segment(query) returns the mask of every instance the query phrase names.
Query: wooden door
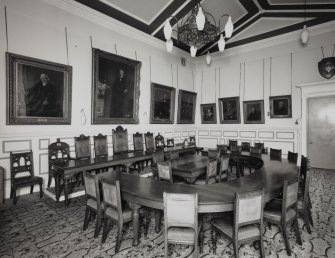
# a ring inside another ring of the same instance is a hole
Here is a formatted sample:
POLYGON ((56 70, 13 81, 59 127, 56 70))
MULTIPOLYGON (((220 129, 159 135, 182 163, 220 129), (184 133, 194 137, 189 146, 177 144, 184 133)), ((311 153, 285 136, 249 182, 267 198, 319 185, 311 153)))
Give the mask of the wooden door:
POLYGON ((325 97, 308 98, 307 115, 307 154, 311 161, 312 167, 330 169, 335 169, 335 96, 329 96, 325 97))

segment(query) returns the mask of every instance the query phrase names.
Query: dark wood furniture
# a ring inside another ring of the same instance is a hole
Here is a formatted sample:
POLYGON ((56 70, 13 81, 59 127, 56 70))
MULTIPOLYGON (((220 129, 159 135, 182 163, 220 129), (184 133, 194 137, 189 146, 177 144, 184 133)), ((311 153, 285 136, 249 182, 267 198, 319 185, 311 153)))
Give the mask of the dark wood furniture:
POLYGON ((133 133, 133 139, 134 151, 144 151, 143 138, 143 134, 138 132, 137 131, 134 135, 133 133))
POLYGON ((227 153, 228 150, 228 146, 227 145, 219 144, 218 143, 217 148, 221 153, 222 154, 227 153))
POLYGON ((296 164, 297 164, 298 157, 298 153, 293 153, 295 152, 288 151, 287 160, 296 164))
POLYGON ((251 142, 241 142, 242 151, 246 151, 246 152, 250 151, 250 146, 251 148, 250 143, 251 142))
POLYGON ((200 185, 206 184, 210 184, 217 183, 218 181, 218 175, 217 171, 218 165, 218 159, 208 159, 207 163, 206 176, 204 179, 199 179, 195 181, 195 184, 200 185))
POLYGON ((158 148, 164 148, 165 146, 164 137, 158 133, 158 134, 155 138, 155 146, 156 150, 158 148))
POLYGON ((174 139, 172 138, 167 138, 166 143, 166 147, 174 147, 174 139))
POLYGON ((49 163, 48 165, 49 169, 48 174, 48 188, 49 188, 51 184, 52 178, 54 178, 54 168, 53 164, 56 163, 66 163, 70 158, 70 148, 68 144, 64 142, 61 142, 59 138, 57 138, 57 141, 53 143, 48 146, 48 159, 49 163))
POLYGON ((93 136, 94 143, 94 147, 95 157, 101 157, 108 156, 108 148, 107 135, 102 135, 101 133, 96 136, 93 136))
POLYGON ((299 214, 303 219, 305 223, 308 233, 311 234, 311 225, 313 225, 313 221, 312 216, 310 202, 309 193, 310 177, 310 173, 309 169, 306 173, 305 180, 302 182, 304 183, 303 188, 303 192, 298 194, 298 210, 299 214))
POLYGON ((13 204, 17 204, 17 200, 16 193, 18 188, 26 187, 30 186, 30 194, 32 194, 34 189, 34 185, 40 185, 40 199, 43 195, 43 178, 38 176, 34 176, 33 154, 32 150, 27 152, 16 153, 10 152, 10 158, 11 180, 11 189, 10 198, 13 198, 13 204))
POLYGON ((229 166, 230 156, 226 154, 223 154, 220 159, 220 165, 218 178, 218 182, 221 182, 222 180, 229 180, 231 176, 228 169, 229 169, 229 166), (223 179, 222 176, 225 175, 225 178, 223 179))
POLYGON ((236 140, 231 140, 229 139, 228 149, 230 150, 232 146, 237 146, 238 145, 238 141, 236 140))
POLYGON ((149 152, 153 152, 155 148, 153 133, 147 132, 148 133, 144 134, 145 142, 146 151, 149 152))
POLYGON ((214 158, 216 159, 220 158, 221 153, 220 150, 216 149, 208 149, 208 155, 206 155, 210 158, 214 158))
POLYGON ((270 159, 275 160, 276 160, 280 161, 282 158, 282 150, 280 149, 276 149, 270 148, 270 159))
POLYGON ((158 162, 157 165, 158 176, 158 180, 163 180, 167 181, 171 183, 173 183, 173 178, 172 173, 171 162, 169 161, 165 161, 167 162, 158 162))
POLYGON ((170 161, 177 160, 180 158, 179 151, 177 150, 172 150, 170 151, 169 152, 169 158, 168 158, 170 161))
POLYGON ((222 234, 233 242, 235 257, 239 257, 239 253, 238 249, 239 245, 248 242, 259 240, 260 244, 260 256, 265 258, 263 238, 263 218, 264 196, 263 190, 259 191, 239 193, 235 193, 234 212, 227 212, 221 217, 216 217, 211 219, 210 223, 212 227, 212 233, 213 253, 216 254, 217 233, 222 234))
POLYGON ((0 166, 0 206, 3 202, 4 203, 5 198, 4 200, 5 195, 4 190, 4 184, 5 180, 4 179, 5 175, 5 171, 3 167, 0 166))
POLYGON ((76 159, 89 159, 91 156, 90 137, 91 136, 86 136, 83 134, 82 134, 78 137, 74 137, 75 147, 76 159))
POLYGON ((196 140, 195 136, 190 136, 189 139, 189 146, 192 147, 194 146, 195 148, 196 144, 196 140))
POLYGON ((123 129, 123 127, 122 126, 118 126, 114 131, 114 129, 112 130, 113 146, 113 155, 117 155, 116 154, 128 152, 128 136, 127 129, 123 129))

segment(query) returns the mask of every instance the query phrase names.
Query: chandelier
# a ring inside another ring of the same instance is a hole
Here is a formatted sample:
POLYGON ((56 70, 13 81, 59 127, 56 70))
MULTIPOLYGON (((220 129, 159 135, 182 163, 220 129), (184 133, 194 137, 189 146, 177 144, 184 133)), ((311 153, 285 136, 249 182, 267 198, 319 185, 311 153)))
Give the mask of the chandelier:
MULTIPOLYGON (((219 35, 221 35, 217 43, 220 52, 223 52, 225 47, 225 39, 221 33, 220 24, 223 17, 228 17, 227 21, 224 28, 226 38, 230 38, 232 34, 233 30, 233 24, 230 15, 224 14, 220 17, 218 27, 213 15, 203 10, 202 6, 199 1, 195 7, 180 21, 174 16, 169 17, 166 21, 164 28, 164 34, 166 41, 166 48, 168 52, 171 52, 173 47, 173 42, 171 38, 173 30, 170 23, 170 19, 175 19, 177 27, 177 40, 189 46, 190 46, 190 53, 192 57, 195 57, 198 49, 203 46, 210 42, 214 42, 219 35)), ((208 51, 206 59, 209 65, 211 57, 208 51)))

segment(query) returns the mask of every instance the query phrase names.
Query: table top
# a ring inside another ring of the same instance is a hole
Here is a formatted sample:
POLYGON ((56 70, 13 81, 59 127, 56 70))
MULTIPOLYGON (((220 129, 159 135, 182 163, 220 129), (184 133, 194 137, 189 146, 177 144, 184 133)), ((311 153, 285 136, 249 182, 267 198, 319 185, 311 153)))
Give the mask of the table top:
MULTIPOLYGON (((263 154, 262 158, 263 162, 263 167, 259 169, 254 173, 234 180, 208 185, 199 185, 177 184, 162 181, 158 181, 150 178, 144 178, 137 175, 133 175, 116 172, 105 180, 120 180, 122 196, 125 200, 141 205, 157 209, 163 209, 163 192, 180 193, 198 193, 198 207, 200 213, 215 212, 220 212, 233 210, 233 205, 235 192, 241 192, 257 190, 264 188, 265 196, 265 200, 267 201, 280 193, 284 180, 290 180, 298 176, 298 166, 283 159, 282 161, 270 160, 269 156, 263 154)), ((244 157, 252 157, 247 155, 244 157)))

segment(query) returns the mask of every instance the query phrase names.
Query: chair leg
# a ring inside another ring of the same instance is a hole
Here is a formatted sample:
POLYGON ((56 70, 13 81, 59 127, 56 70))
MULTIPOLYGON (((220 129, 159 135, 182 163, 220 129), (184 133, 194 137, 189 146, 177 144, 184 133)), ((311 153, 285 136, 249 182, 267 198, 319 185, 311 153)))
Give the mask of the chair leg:
POLYGON ((83 227, 83 231, 85 231, 87 229, 90 218, 90 211, 86 206, 85 215, 83 227))
POLYGON ((34 189, 34 185, 31 185, 30 190, 30 194, 32 194, 34 189))
POLYGON ((260 231, 260 255, 261 257, 265 257, 264 245, 263 238, 263 227, 261 224, 260 231))
POLYGON ((298 217, 296 216, 294 220, 294 224, 295 230, 297 241, 300 246, 302 245, 302 242, 300 233, 298 221, 298 217))
POLYGON ((116 243, 115 249, 115 253, 118 253, 120 248, 122 239, 123 231, 123 224, 119 223, 118 224, 118 233, 116 243))
MULTIPOLYGON (((164 247, 165 250, 164 251, 164 257, 167 258, 168 258, 168 245, 167 236, 163 237, 165 238, 164 245, 165 249, 164 247)), ((165 233, 166 235, 166 232, 165 233)))
POLYGON ((309 219, 309 221, 312 227, 314 227, 314 224, 312 216, 312 212, 310 207, 307 208, 307 212, 309 219))
POLYGON ((155 210, 155 232, 158 233, 160 232, 161 228, 161 217, 162 215, 160 210, 155 210))
POLYGON ((147 237, 148 232, 149 222, 148 214, 145 214, 143 217, 143 222, 144 226, 143 224, 144 232, 144 237, 147 237))
POLYGON ((291 253, 291 250, 289 242, 287 229, 286 224, 287 223, 281 223, 281 228, 284 240, 284 241, 286 248, 287 253, 290 257, 291 253))
POLYGON ((217 244, 217 235, 216 230, 212 228, 212 232, 211 230, 212 236, 213 252, 213 254, 216 254, 217 244))
POLYGON ((40 188, 40 198, 42 198, 44 193, 43 191, 43 187, 42 182, 39 184, 40 188))
POLYGON ((17 198, 16 194, 17 190, 15 187, 13 190, 13 203, 15 206, 17 202, 17 198))
POLYGON ((49 172, 48 180, 48 184, 47 185, 49 189, 51 184, 52 178, 52 176, 49 172))
POLYGON ((10 198, 13 198, 14 192, 14 188, 12 187, 11 186, 10 198))
POLYGON ((235 256, 237 258, 239 258, 239 254, 238 243, 235 241, 233 241, 233 244, 235 256))
POLYGON ((101 224, 102 215, 101 217, 101 211, 97 211, 96 222, 94 237, 95 238, 97 238, 100 232, 101 224))
POLYGON ((103 226, 102 241, 102 243, 105 243, 109 230, 109 220, 105 215, 103 226))

